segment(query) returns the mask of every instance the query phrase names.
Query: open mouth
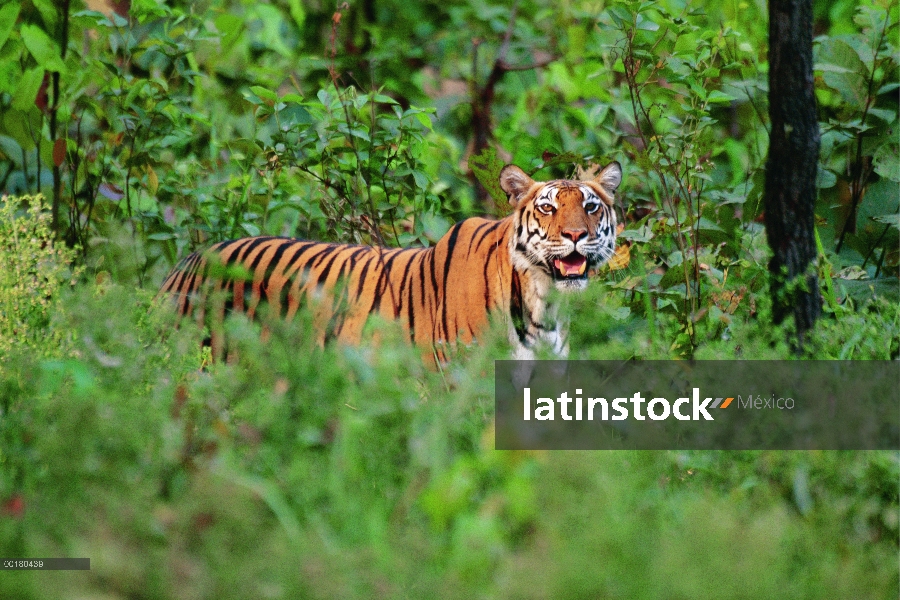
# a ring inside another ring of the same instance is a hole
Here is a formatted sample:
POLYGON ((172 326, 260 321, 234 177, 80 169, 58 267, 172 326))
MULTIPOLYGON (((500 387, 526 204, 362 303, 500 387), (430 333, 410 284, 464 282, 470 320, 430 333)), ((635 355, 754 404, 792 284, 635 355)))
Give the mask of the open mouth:
POLYGON ((582 278, 586 276, 587 268, 587 258, 576 251, 565 257, 554 259, 553 263, 554 267, 554 273, 558 279, 569 279, 582 278))

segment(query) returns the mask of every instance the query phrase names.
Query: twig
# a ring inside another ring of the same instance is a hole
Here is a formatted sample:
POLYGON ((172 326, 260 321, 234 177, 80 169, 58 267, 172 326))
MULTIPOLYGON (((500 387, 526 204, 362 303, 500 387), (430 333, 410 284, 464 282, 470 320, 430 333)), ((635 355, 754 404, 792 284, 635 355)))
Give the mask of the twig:
MULTIPOLYGON (((59 210, 61 205, 62 183, 60 167, 53 161, 52 173, 53 177, 53 197, 51 211, 51 228, 55 233, 59 234, 59 210)), ((60 100, 59 82, 60 78, 59 72, 53 72, 52 76, 53 94, 53 103, 50 108, 50 144, 54 146, 57 139, 58 119, 58 111, 60 100)), ((61 60, 65 60, 67 50, 69 33, 69 20, 70 0, 63 0, 57 9, 60 14, 60 48, 61 60)))

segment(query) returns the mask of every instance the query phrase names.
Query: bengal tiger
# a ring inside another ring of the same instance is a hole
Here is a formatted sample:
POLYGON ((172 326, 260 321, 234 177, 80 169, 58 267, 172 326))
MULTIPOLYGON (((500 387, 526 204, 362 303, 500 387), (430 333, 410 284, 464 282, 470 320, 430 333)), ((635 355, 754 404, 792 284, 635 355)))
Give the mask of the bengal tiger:
MULTIPOLYGON (((584 290, 589 272, 606 262, 614 254, 616 233, 614 195, 622 179, 621 165, 612 161, 591 181, 556 180, 538 183, 514 164, 505 166, 500 173, 500 185, 515 210, 500 221, 473 217, 455 224, 433 247, 396 249, 307 241, 282 237, 253 237, 221 242, 182 259, 164 281, 159 295, 173 295, 180 316, 193 315, 202 326, 209 310, 220 322, 227 310, 243 312, 252 319, 262 301, 289 321, 304 304, 312 308, 318 344, 333 338, 351 344, 360 343, 365 322, 370 315, 399 320, 409 339, 439 361, 447 361, 448 345, 458 342, 469 344, 485 331, 492 313, 506 317, 515 359, 531 359, 538 344, 547 344, 559 358, 568 355, 567 336, 548 299, 552 287, 566 292, 584 290), (214 307, 209 297, 215 293, 225 298, 214 307)), ((221 356, 221 339, 212 338, 214 356, 221 356)))

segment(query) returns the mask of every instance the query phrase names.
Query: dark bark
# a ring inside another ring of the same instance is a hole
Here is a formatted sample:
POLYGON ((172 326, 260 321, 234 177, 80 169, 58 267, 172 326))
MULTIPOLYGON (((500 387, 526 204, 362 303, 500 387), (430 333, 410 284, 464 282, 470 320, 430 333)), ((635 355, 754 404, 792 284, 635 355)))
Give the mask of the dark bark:
MULTIPOLYGON (((483 87, 479 86, 477 80, 478 54, 479 42, 475 41, 473 52, 473 66, 472 111, 471 122, 473 141, 471 155, 477 156, 490 146, 493 139, 492 108, 496 87, 505 72, 502 65, 502 58, 498 58, 492 69, 488 80, 483 87)), ((476 200, 481 204, 483 212, 490 215, 496 214, 497 208, 492 198, 470 168, 469 176, 475 191, 476 200)))
POLYGON ((774 321, 777 325, 793 314, 797 333, 796 347, 802 347, 805 332, 811 329, 821 312, 822 305, 815 270, 816 249, 814 227, 815 185, 820 139, 813 82, 812 39, 812 0, 769 0, 769 112, 771 123, 770 145, 766 169, 765 196, 765 224, 768 242, 774 254, 769 264, 774 321))
MULTIPOLYGON (((62 194, 62 182, 61 169, 54 159, 52 168, 53 186, 53 195, 51 209, 51 227, 58 235, 61 228, 59 218, 62 194)), ((53 146, 58 138, 58 113, 60 101, 60 73, 54 71, 52 75, 53 103, 50 109, 50 121, 49 125, 51 146, 53 146)), ((60 45, 61 58, 65 60, 68 45, 70 0, 62 0, 57 8, 60 20, 59 25, 60 30, 58 38, 60 45)))

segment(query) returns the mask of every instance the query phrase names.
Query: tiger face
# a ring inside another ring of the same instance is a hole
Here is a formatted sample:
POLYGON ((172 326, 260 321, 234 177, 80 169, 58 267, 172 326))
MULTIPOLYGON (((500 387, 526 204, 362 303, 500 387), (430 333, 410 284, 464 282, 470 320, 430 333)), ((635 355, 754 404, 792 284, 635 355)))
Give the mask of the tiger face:
POLYGON ((556 180, 548 182, 535 182, 525 172, 513 165, 505 166, 500 175, 501 188, 509 195, 509 202, 515 207, 513 233, 510 240, 510 254, 513 265, 520 272, 529 272, 548 286, 552 283, 560 291, 577 291, 586 288, 588 271, 605 263, 615 252, 616 219, 613 207, 615 192, 621 181, 621 167, 618 162, 611 162, 591 181, 556 180))

